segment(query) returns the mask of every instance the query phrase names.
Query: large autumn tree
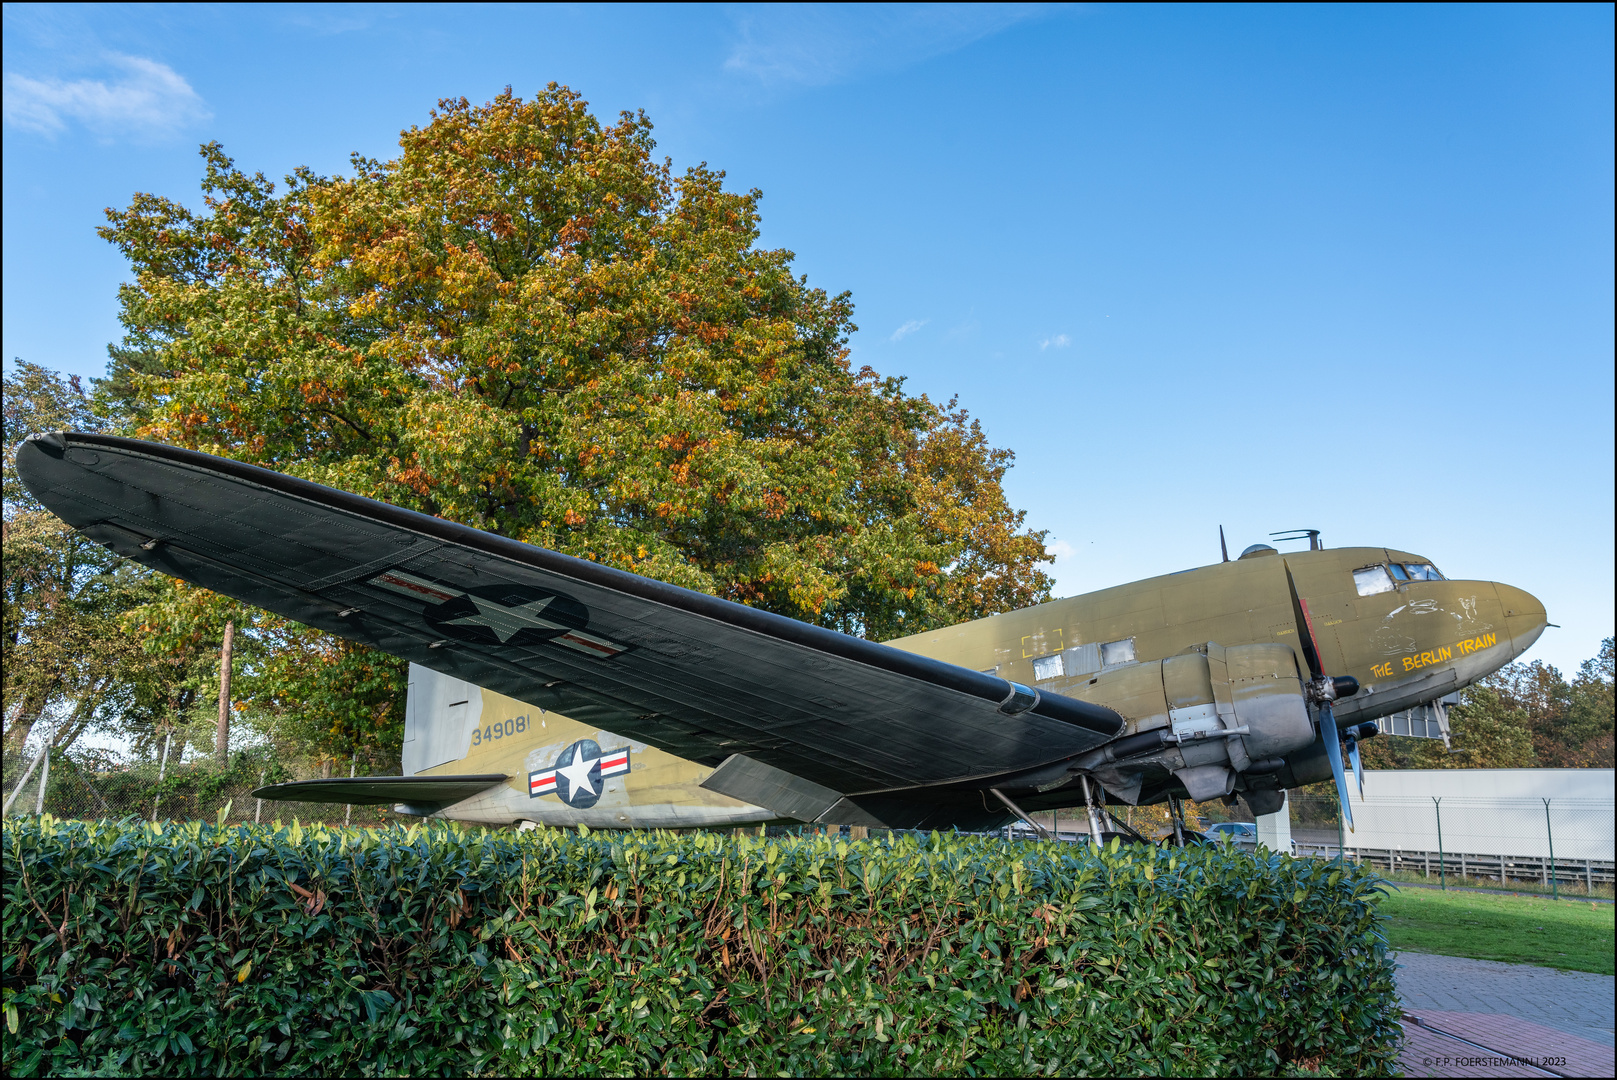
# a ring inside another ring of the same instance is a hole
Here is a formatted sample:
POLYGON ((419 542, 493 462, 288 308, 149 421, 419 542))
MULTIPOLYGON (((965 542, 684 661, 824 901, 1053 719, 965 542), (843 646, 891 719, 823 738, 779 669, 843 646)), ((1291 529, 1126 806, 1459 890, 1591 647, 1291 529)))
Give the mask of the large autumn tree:
POLYGON ((102 397, 133 433, 258 464, 851 633, 882 639, 1038 602, 1049 596, 1042 533, 1026 531, 1000 487, 1012 455, 991 447, 965 411, 906 393, 901 381, 849 366, 852 304, 793 275, 791 253, 759 246, 759 192, 726 191, 723 172, 655 160, 650 122, 640 113, 603 127, 576 93, 554 84, 530 101, 505 93, 484 106, 445 100, 425 126, 404 131, 394 160, 353 159, 352 175, 328 178, 300 169, 281 188, 238 169, 216 143, 204 146, 203 208, 141 194, 101 231, 129 257, 135 277, 120 293, 127 338, 116 349, 102 397))

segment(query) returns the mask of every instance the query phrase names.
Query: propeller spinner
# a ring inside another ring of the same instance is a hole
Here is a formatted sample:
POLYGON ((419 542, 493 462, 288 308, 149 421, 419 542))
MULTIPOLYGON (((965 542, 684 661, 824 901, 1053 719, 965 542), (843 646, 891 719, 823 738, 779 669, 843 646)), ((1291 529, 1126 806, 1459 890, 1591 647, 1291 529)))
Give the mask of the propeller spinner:
POLYGON ((1304 656, 1310 670, 1311 679, 1307 687, 1308 698, 1317 705, 1320 726, 1344 821, 1351 832, 1354 827, 1351 809, 1348 797, 1342 749, 1345 742, 1362 798, 1363 794, 1362 768, 1358 748, 1361 724, 1344 733, 1338 730, 1331 703, 1335 700, 1357 694, 1359 687, 1358 681, 1350 676, 1330 677, 1323 669, 1320 651, 1306 600, 1300 597, 1288 571, 1288 582, 1297 611, 1304 656))

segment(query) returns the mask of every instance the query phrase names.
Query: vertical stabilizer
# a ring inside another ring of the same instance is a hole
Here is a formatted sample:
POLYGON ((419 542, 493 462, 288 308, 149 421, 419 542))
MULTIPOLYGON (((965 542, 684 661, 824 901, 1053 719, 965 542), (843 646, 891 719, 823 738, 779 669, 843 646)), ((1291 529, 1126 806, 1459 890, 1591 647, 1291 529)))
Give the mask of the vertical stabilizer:
POLYGON ((465 758, 470 750, 471 731, 481 723, 483 690, 477 686, 412 663, 410 667, 402 755, 402 770, 405 775, 413 775, 428 769, 465 758))

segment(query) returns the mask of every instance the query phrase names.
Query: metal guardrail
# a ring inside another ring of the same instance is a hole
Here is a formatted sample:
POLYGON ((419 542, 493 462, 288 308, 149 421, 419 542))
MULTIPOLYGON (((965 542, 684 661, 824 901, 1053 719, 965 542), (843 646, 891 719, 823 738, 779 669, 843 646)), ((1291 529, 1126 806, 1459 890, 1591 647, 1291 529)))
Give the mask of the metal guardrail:
MULTIPOLYGON (((1347 859, 1394 872, 1422 873, 1429 877, 1441 877, 1444 873, 1473 878, 1492 878, 1505 885, 1512 881, 1538 883, 1547 889, 1554 882, 1583 885, 1592 892, 1597 885, 1611 885, 1617 877, 1617 863, 1612 860, 1573 859, 1508 855, 1356 847, 1350 846, 1345 849, 1347 859)), ((1297 842, 1296 846, 1299 857, 1336 858, 1340 850, 1337 845, 1297 842)))

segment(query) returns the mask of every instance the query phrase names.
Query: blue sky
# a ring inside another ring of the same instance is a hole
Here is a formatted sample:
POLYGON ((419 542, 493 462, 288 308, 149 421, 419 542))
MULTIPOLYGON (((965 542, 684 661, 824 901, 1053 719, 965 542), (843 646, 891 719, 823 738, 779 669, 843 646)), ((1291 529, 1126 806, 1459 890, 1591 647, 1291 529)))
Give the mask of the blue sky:
POLYGON ((352 150, 384 158, 442 96, 487 100, 507 84, 527 95, 553 79, 579 90, 602 117, 644 107, 677 168, 705 161, 762 192, 766 244, 790 248, 813 284, 854 294, 855 358, 941 399, 955 394, 1018 459, 1008 489, 1033 526, 1049 530, 1062 595, 1214 561, 1220 523, 1235 550, 1285 527, 1319 527, 1328 545, 1390 545, 1428 555, 1450 576, 1509 581, 1541 596, 1556 623, 1532 654, 1571 670, 1613 632, 1613 7, 806 7, 6 6, 4 10, 4 354, 87 376, 102 371, 126 265, 93 233, 103 210, 146 190, 197 202, 198 142, 217 138, 247 170, 342 172, 352 150))

